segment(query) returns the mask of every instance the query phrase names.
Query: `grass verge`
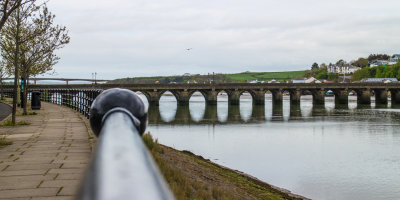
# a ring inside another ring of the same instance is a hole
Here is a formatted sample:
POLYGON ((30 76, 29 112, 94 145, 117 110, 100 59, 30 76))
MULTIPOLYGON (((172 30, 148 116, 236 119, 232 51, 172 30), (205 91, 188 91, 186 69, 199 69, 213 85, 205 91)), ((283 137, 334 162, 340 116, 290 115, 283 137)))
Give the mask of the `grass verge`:
POLYGON ((2 148, 9 145, 13 144, 13 142, 9 141, 6 140, 5 137, 0 137, 0 148, 2 148))
POLYGON ((37 115, 37 113, 35 112, 28 112, 27 114, 19 113, 18 112, 17 116, 24 116, 37 115))
POLYGON ((12 120, 6 120, 8 121, 4 121, 0 126, 10 126, 25 125, 29 125, 32 123, 25 121, 19 121, 15 123, 12 122, 12 120))

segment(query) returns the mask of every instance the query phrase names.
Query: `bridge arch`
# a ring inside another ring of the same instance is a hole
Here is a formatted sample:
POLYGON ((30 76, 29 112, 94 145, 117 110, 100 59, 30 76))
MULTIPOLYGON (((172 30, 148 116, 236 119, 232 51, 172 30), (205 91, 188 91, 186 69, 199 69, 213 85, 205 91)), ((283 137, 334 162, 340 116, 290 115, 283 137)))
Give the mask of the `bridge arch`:
POLYGON ((197 90, 196 90, 192 92, 191 93, 189 101, 190 102, 189 104, 190 118, 195 122, 200 122, 204 118, 206 107, 206 101, 205 94, 202 93, 204 92, 197 90))

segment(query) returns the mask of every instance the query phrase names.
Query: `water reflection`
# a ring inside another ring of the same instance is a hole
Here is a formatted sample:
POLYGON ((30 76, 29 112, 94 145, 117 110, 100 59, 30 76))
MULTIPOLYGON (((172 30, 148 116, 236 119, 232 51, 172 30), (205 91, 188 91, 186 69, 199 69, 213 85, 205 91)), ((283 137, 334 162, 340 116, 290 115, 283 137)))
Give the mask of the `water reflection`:
POLYGON ((305 121, 309 120, 313 121, 332 115, 340 115, 344 112, 355 110, 381 109, 385 109, 389 106, 373 105, 357 105, 356 103, 342 104, 335 104, 333 99, 327 99, 325 105, 313 105, 311 99, 306 99, 301 101, 300 105, 290 104, 290 99, 285 97, 282 104, 275 104, 270 100, 267 99, 265 105, 253 105, 250 98, 241 99, 240 105, 229 105, 227 100, 223 99, 219 99, 217 105, 206 105, 204 99, 196 97, 190 102, 189 106, 178 106, 174 97, 168 96, 160 102, 160 106, 151 106, 148 108, 149 118, 149 124, 157 125, 158 124, 223 124, 252 123, 262 123, 270 121, 287 121, 298 120, 305 121))
POLYGON ((400 176, 399 172, 400 160, 400 111, 399 106, 383 107, 374 103, 370 105, 357 105, 356 97, 349 97, 349 105, 334 104, 334 98, 326 98, 325 105, 312 105, 312 96, 303 96, 299 105, 291 105, 288 97, 284 95, 282 104, 273 104, 271 96, 266 94, 265 106, 252 105, 250 96, 241 98, 240 106, 228 106, 227 95, 219 95, 217 105, 207 107, 203 99, 191 99, 190 106, 177 106, 174 96, 168 96, 161 101, 159 107, 149 107, 149 130, 160 143, 182 150, 188 150, 226 166, 248 173, 270 183, 314 199, 400 199, 400 176))

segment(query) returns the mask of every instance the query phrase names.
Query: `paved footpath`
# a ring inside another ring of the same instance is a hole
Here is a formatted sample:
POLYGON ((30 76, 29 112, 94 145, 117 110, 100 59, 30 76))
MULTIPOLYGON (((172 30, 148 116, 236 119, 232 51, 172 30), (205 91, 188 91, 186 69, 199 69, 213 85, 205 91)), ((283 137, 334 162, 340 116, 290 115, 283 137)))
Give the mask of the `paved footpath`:
POLYGON ((27 121, 32 123, 28 126, 6 127, 0 127, 0 136, 6 134, 8 141, 13 141, 13 144, 4 148, 0 149, 0 199, 36 200, 47 199, 57 200, 74 199, 81 181, 82 177, 87 165, 90 161, 91 149, 89 142, 89 137, 87 128, 79 113, 75 112, 68 108, 42 102, 42 110, 36 111, 39 115, 23 116, 17 117, 17 121, 27 121))

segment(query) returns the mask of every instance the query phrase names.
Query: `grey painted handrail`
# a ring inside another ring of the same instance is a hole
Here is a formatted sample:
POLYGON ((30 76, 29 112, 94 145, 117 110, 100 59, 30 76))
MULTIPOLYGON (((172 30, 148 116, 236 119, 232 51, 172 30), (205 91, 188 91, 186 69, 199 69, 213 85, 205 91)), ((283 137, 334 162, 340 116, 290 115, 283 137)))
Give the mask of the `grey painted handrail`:
POLYGON ((137 95, 131 91, 123 89, 111 89, 105 91, 98 96, 93 103, 90 112, 90 120, 93 131, 99 138, 96 150, 79 195, 79 199, 86 200, 108 200, 131 199, 174 199, 172 195, 141 138, 146 126, 147 118, 143 103, 137 95))

